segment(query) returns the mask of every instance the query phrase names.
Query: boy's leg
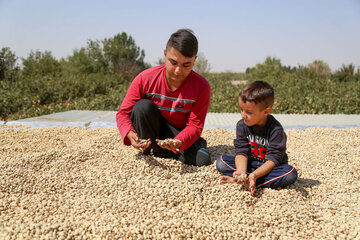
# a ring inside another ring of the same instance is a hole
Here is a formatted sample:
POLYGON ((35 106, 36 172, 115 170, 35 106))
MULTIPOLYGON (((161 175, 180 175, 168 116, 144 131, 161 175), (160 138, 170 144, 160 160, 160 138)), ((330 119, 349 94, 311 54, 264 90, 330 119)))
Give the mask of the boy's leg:
MULTIPOLYGON (((297 179, 297 172, 295 168, 287 164, 283 164, 276 167, 267 175, 259 178, 256 182, 256 188, 265 187, 276 189, 275 188, 288 186, 294 183, 297 179)), ((235 160, 235 156, 220 155, 217 160, 216 165, 217 170, 224 175, 232 177, 235 170, 236 172, 235 160)), ((263 162, 257 161, 249 161, 247 171, 250 172, 254 171, 263 164, 263 162)))
MULTIPOLYGON (((260 188, 262 187, 276 189, 280 187, 280 188, 288 186, 294 183, 297 179, 297 172, 295 168, 290 165, 286 164, 282 164, 278 166, 273 168, 271 172, 265 176, 258 178, 256 182, 256 188, 260 188)), ((257 161, 249 161, 248 167, 248 171, 251 172, 255 171, 255 170, 263 164, 263 162, 257 161)))
POLYGON ((221 173, 224 175, 228 176, 233 177, 233 172, 237 171, 236 170, 235 161, 235 156, 222 155, 218 157, 216 164, 216 169, 221 173))

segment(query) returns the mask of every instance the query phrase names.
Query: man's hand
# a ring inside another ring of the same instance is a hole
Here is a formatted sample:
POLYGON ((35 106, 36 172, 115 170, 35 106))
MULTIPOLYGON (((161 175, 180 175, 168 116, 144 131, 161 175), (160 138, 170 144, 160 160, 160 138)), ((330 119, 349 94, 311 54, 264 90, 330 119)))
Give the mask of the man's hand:
POLYGON ((148 139, 145 141, 141 141, 140 143, 140 139, 137 134, 138 133, 132 132, 134 131, 129 131, 129 134, 128 132, 127 137, 130 141, 132 146, 137 149, 143 151, 149 147, 151 143, 151 141, 152 140, 148 139))
POLYGON ((181 148, 182 143, 181 141, 176 139, 172 139, 168 138, 169 139, 162 140, 156 139, 157 144, 162 148, 172 151, 177 151, 178 153, 180 146, 181 148))

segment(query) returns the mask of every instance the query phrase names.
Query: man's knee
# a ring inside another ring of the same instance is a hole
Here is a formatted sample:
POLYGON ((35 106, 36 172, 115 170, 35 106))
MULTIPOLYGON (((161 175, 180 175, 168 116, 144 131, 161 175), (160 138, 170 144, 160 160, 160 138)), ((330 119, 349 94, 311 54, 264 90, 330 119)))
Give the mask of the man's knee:
POLYGON ((141 99, 134 105, 130 118, 134 125, 142 125, 145 123, 159 125, 157 128, 160 127, 161 115, 160 111, 159 110, 155 104, 151 101, 147 99, 141 99))

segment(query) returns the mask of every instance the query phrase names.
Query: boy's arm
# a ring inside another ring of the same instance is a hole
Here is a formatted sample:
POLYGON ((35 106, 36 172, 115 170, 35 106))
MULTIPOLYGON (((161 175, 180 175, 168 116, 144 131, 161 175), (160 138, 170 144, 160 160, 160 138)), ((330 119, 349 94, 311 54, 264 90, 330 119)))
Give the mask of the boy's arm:
POLYGON ((235 159, 235 163, 236 169, 237 171, 241 171, 242 173, 246 173, 247 167, 247 165, 248 157, 243 155, 237 155, 235 159))
POLYGON ((263 165, 258 168, 248 176, 249 182, 249 189, 252 195, 254 195, 255 189, 256 188, 255 184, 257 179, 271 172, 271 170, 275 167, 275 163, 273 161, 269 160, 267 160, 263 165))
MULTIPOLYGON (((235 158, 235 162, 236 170, 233 174, 234 179, 235 177, 235 175, 242 176, 240 175, 246 174, 248 159, 248 157, 244 155, 237 155, 235 158)), ((237 179, 237 183, 240 184, 244 183, 247 180, 237 179)))

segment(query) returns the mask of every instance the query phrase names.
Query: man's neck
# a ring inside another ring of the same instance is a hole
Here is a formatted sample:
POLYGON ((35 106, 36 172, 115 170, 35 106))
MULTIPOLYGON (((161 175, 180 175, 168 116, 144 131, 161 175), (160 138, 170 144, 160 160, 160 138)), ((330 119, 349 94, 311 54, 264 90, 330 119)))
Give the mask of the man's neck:
POLYGON ((173 91, 180 87, 181 85, 185 80, 186 79, 180 80, 182 81, 178 81, 170 80, 172 79, 167 76, 166 77, 166 81, 169 88, 169 89, 173 91))
POLYGON ((183 83, 181 82, 171 82, 168 80, 167 79, 167 84, 170 90, 175 90, 180 87, 180 85, 183 83))

